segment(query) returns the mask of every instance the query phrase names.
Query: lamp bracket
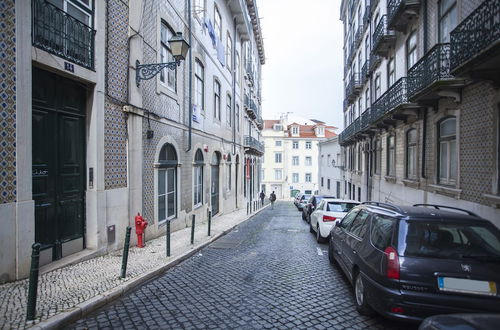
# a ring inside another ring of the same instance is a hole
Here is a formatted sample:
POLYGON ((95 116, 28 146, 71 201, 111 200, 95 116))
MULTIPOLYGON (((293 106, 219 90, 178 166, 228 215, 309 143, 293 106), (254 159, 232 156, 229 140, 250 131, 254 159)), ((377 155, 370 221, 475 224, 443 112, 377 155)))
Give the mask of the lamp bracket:
POLYGON ((136 59, 136 84, 138 88, 141 80, 148 80, 156 76, 159 72, 165 68, 170 68, 168 69, 173 70, 180 65, 180 61, 176 60, 177 61, 162 63, 146 64, 142 64, 136 59))

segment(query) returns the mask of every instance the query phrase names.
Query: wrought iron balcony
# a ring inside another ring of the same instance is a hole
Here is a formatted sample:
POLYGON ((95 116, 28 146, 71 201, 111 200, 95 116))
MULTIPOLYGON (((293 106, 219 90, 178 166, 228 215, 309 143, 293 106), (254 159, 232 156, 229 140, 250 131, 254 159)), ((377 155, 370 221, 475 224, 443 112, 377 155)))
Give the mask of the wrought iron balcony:
POLYGON ((364 31, 364 27, 363 25, 359 25, 356 32, 354 40, 354 50, 358 50, 357 49, 362 42, 363 38, 364 31))
POLYGON ((92 70, 94 69, 94 58, 95 30, 53 5, 44 0, 34 0, 32 3, 32 42, 34 46, 64 59, 92 70))
POLYGON ((405 31, 406 28, 411 19, 417 16, 419 11, 420 5, 420 0, 389 0, 387 7, 387 12, 388 28, 393 29, 399 31, 405 31))
POLYGON ((393 47, 395 43, 396 39, 395 32, 387 29, 387 15, 383 15, 376 27, 372 37, 373 43, 373 48, 372 52, 378 55, 383 56, 387 56, 389 49, 393 47))
POLYGON ((370 53, 369 64, 369 74, 370 76, 373 72, 381 62, 381 57, 372 53, 371 55, 370 53))
POLYGON ((257 126, 261 131, 263 128, 263 119, 259 116, 258 116, 255 121, 256 121, 257 126))
POLYGON ((256 119, 257 115, 257 112, 256 105, 252 98, 247 94, 245 94, 244 99, 244 108, 248 115, 251 119, 256 119))
POLYGON ((370 59, 367 59, 362 67, 361 72, 361 76, 360 78, 363 85, 367 80, 371 74, 370 69, 370 59))
POLYGON ((370 5, 367 5, 365 8, 364 14, 363 17, 363 23, 365 26, 369 26, 369 24, 371 17, 371 10, 370 5))
POLYGON ((489 77, 499 79, 500 61, 500 2, 497 0, 486 0, 454 29, 450 34, 451 51, 450 58, 450 68, 453 73, 458 73, 473 72, 476 77, 488 78, 489 77))
POLYGON ((254 72, 252 66, 249 64, 247 64, 246 67, 246 75, 245 75, 247 79, 248 80, 250 85, 253 86, 254 84, 255 79, 254 78, 254 72))
POLYGON ((244 139, 244 148, 249 149, 249 151, 252 151, 257 154, 262 155, 264 152, 264 144, 253 137, 251 136, 245 136, 244 139))
POLYGON ((350 78, 349 83, 346 88, 345 95, 346 93, 345 98, 350 101, 353 101, 357 95, 358 95, 361 90, 362 86, 359 73, 353 73, 350 78))
POLYGON ((360 130, 365 130, 369 128, 372 123, 371 108, 367 108, 363 113, 361 117, 361 123, 360 130))
POLYGON ((450 44, 437 44, 422 57, 408 72, 408 95, 410 100, 414 102, 419 101, 423 102, 429 100, 440 99, 439 92, 443 90, 453 90, 459 87, 463 86, 464 80, 454 77, 450 72, 450 44))

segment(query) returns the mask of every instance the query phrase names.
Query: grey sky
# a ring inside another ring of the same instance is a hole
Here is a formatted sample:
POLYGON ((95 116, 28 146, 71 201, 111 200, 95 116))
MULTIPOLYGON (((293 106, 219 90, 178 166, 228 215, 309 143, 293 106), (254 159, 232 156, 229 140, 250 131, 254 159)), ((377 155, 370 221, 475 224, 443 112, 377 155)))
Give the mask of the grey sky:
POLYGON ((257 0, 258 7, 263 33, 266 58, 266 63, 263 67, 263 119, 272 119, 284 112, 291 112, 302 117, 319 119, 340 128, 342 124, 343 79, 342 39, 342 24, 340 20, 340 0, 257 0))

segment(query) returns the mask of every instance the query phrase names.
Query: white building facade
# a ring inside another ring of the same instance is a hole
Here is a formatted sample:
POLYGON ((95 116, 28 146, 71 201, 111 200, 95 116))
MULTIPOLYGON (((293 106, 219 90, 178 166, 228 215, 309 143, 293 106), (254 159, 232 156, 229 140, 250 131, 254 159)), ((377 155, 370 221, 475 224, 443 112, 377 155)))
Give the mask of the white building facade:
POLYGON ((263 135, 265 143, 265 153, 264 158, 262 188, 268 194, 274 190, 278 198, 287 198, 292 197, 299 192, 311 194, 318 192, 319 188, 318 181, 318 142, 334 136, 334 127, 328 126, 322 122, 301 124, 296 122, 288 123, 286 117, 279 120, 264 120, 264 126, 263 135))
POLYGON ((318 152, 319 156, 318 160, 319 168, 318 174, 319 190, 319 194, 334 196, 337 198, 344 198, 344 192, 343 188, 344 184, 344 180, 342 167, 341 148, 338 142, 338 136, 334 137, 318 143, 318 152))
POLYGON ((500 69, 498 24, 493 23, 498 17, 500 2, 493 0, 423 0, 419 1, 387 0, 343 0, 341 7, 341 18, 344 23, 344 130, 339 137, 345 168, 344 192, 348 198, 379 201, 400 204, 430 203, 460 207, 474 212, 500 226, 500 144, 498 70, 500 69))

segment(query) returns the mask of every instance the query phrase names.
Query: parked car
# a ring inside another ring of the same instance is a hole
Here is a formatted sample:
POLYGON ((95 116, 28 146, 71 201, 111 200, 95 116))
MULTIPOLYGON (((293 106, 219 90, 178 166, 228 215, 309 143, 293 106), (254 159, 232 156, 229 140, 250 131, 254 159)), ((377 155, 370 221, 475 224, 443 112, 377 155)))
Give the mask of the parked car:
POLYGON ((419 326, 418 330, 448 330, 452 329, 461 330, 496 330, 499 328, 500 320, 500 314, 486 313, 472 313, 468 314, 453 314, 437 315, 426 318, 419 326))
POLYGON ((309 194, 302 194, 298 199, 298 200, 296 205, 299 211, 302 211, 303 207, 307 202, 311 195, 309 194))
POLYGON ((300 198, 303 194, 299 192, 295 195, 294 200, 293 202, 296 207, 298 203, 300 198))
POLYGON ((331 228, 333 227, 335 223, 343 219, 344 217, 351 209, 360 204, 359 201, 330 198, 323 198, 321 201, 315 211, 310 215, 310 232, 315 233, 318 243, 322 243, 329 237, 331 228))
POLYGON ((329 249, 329 260, 340 267, 354 287, 354 301, 359 314, 370 314, 375 311, 386 317, 417 321, 436 314, 479 312, 488 313, 500 313, 500 230, 491 223, 469 211, 440 205, 418 204, 411 207, 401 207, 389 204, 373 202, 365 202, 351 210, 330 232, 329 249))
POLYGON ((306 222, 310 222, 310 216, 311 214, 319 204, 322 199, 325 198, 335 198, 334 196, 322 195, 321 195, 316 194, 311 196, 305 205, 302 209, 302 219, 308 221, 306 222))

